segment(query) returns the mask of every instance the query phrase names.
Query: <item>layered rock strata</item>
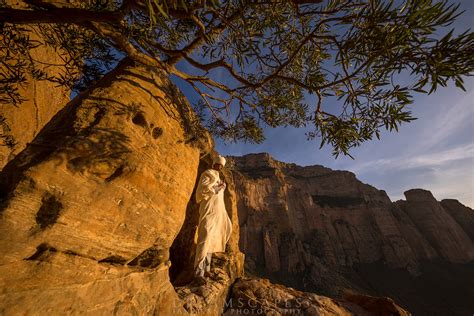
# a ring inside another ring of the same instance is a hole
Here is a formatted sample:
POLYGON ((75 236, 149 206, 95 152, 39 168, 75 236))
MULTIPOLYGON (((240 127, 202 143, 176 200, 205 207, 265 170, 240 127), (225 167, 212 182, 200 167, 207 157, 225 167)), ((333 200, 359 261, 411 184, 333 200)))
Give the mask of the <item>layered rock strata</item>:
MULTIPOLYGON (((474 258, 474 246, 472 237, 474 212, 456 201, 446 200, 440 203, 427 191, 420 189, 410 190, 405 193, 407 200, 392 203, 386 193, 358 180, 353 173, 346 171, 337 171, 317 165, 304 167, 277 161, 266 153, 246 155, 242 157, 232 157, 234 180, 238 199, 239 221, 241 229, 240 248, 246 255, 246 268, 251 274, 268 276, 273 280, 308 291, 320 291, 327 294, 338 295, 345 289, 349 288, 373 294, 393 296, 397 293, 403 296, 399 289, 388 293, 381 290, 383 283, 394 284, 399 281, 387 277, 387 283, 382 272, 375 278, 375 272, 362 278, 358 271, 369 265, 403 273, 409 287, 410 278, 421 280, 432 272, 426 270, 427 262, 435 264, 448 263, 457 269, 458 265, 468 265, 474 258)), ((404 303, 411 308, 417 303, 404 296, 404 303)), ((452 284, 465 284, 463 280, 452 279, 452 284)))

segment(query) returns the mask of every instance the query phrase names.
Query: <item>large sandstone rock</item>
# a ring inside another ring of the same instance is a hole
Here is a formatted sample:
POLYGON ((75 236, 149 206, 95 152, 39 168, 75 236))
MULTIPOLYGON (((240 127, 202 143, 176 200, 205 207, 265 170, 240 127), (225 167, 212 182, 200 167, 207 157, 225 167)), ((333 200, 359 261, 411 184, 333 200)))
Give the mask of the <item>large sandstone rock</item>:
MULTIPOLYGON (((0 175, 0 185, 2 196, 0 226, 0 314, 5 315, 34 312, 41 314, 62 312, 104 314, 145 314, 172 315, 189 313, 182 307, 186 304, 175 291, 169 279, 170 249, 183 224, 196 180, 200 159, 212 153, 213 142, 209 135, 203 131, 187 103, 165 76, 157 70, 134 65, 128 60, 123 62, 94 88, 76 98, 55 116, 26 149, 7 164, 0 175)), ((218 315, 220 305, 234 279, 243 273, 243 256, 238 251, 238 221, 233 224, 236 228, 231 244, 233 255, 227 255, 220 282, 224 294, 207 298, 198 308, 208 315, 218 315)), ((229 190, 227 199, 233 199, 229 190)), ((236 209, 229 208, 236 215, 236 209)))
MULTIPOLYGON (((333 170, 320 166, 301 167, 294 164, 276 161, 266 153, 232 157, 234 179, 238 200, 239 220, 241 229, 240 248, 246 255, 246 269, 250 274, 268 277, 275 281, 307 291, 338 295, 350 288, 367 293, 403 297, 403 304, 410 309, 420 307, 420 301, 403 294, 415 283, 430 282, 435 286, 441 286, 451 293, 446 298, 450 307, 458 305, 458 311, 467 307, 467 300, 459 302, 456 296, 463 297, 463 289, 451 290, 454 285, 467 283, 460 276, 464 270, 471 271, 468 265, 474 258, 474 245, 469 236, 473 218, 472 210, 452 202, 438 203, 428 191, 414 190, 406 192, 407 201, 391 202, 386 193, 360 181, 350 172, 333 170), (434 279, 441 271, 445 271, 442 278, 434 279)), ((440 301, 433 298, 429 289, 422 296, 432 304, 420 309, 425 312, 441 308, 440 301)))
MULTIPOLYGON (((17 105, 0 103, 0 115, 6 119, 5 124, 0 124, 0 133, 12 136, 16 143, 14 147, 0 146, 0 170, 4 167, 6 163, 25 148, 27 144, 31 141, 60 109, 65 106, 70 99, 70 89, 53 82, 45 80, 34 80, 30 75, 26 75, 26 83, 17 86, 19 93, 24 101, 17 105)), ((58 77, 63 71, 63 67, 55 65, 63 65, 65 53, 54 49, 45 45, 38 45, 30 50, 30 55, 37 63, 39 70, 43 71, 49 77, 58 77)), ((26 26, 24 35, 39 43, 45 42, 37 27, 26 26)), ((11 7, 16 8, 25 8, 24 1, 7 0, 6 4, 11 7)))

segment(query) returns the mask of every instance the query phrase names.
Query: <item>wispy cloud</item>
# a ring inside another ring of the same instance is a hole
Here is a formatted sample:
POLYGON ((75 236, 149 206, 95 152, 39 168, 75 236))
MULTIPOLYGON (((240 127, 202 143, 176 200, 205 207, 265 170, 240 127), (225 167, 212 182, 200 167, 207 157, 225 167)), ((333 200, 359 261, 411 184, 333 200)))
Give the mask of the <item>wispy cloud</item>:
POLYGON ((419 154, 414 156, 410 155, 403 155, 398 157, 373 160, 353 165, 350 169, 356 173, 362 173, 368 170, 373 170, 375 169, 388 171, 418 168, 423 167, 431 167, 440 166, 459 160, 474 157, 474 144, 468 144, 466 145, 462 145, 454 148, 423 154, 419 154))
POLYGON ((429 120, 430 125, 433 128, 426 129, 420 137, 423 141, 418 149, 419 151, 428 150, 438 145, 451 138, 460 131, 470 130, 471 134, 473 131, 473 119, 474 109, 473 105, 474 99, 474 89, 471 87, 467 87, 471 89, 460 101, 453 104, 450 102, 449 97, 445 98, 448 100, 444 105, 443 103, 442 111, 439 111, 435 117, 429 120))

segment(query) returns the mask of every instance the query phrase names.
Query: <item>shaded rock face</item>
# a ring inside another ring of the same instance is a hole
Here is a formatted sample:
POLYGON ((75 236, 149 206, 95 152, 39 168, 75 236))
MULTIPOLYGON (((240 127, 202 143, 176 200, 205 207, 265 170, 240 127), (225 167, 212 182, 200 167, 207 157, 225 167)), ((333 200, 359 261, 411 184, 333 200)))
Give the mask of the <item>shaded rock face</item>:
POLYGON ((474 249, 473 240, 469 236, 469 230, 464 230, 464 226, 472 225, 474 217, 473 211, 468 209, 453 208, 455 214, 460 215, 457 220, 451 216, 449 208, 444 208, 442 203, 438 202, 429 191, 418 189, 414 189, 405 192, 406 200, 395 202, 412 220, 420 232, 434 249, 439 257, 450 262, 463 263, 474 260, 474 249))
POLYGON ((474 240, 474 211, 470 208, 465 206, 458 201, 453 199, 446 199, 441 201, 442 206, 451 216, 463 229, 470 238, 472 240, 474 240))
MULTIPOLYGON (((356 179, 355 175, 346 171, 336 171, 320 166, 303 167, 274 160, 267 154, 250 154, 242 157, 232 157, 234 178, 238 200, 239 220, 241 229, 240 248, 246 255, 246 267, 252 274, 268 276, 276 281, 308 291, 322 291, 327 294, 338 295, 344 287, 377 294, 376 287, 359 276, 356 270, 366 265, 376 264, 392 270, 402 270, 413 276, 420 276, 426 262, 443 261, 454 264, 469 264, 474 258, 474 246, 468 230, 472 225, 473 211, 455 202, 437 202, 429 191, 417 189, 406 192, 407 201, 391 202, 386 193, 356 179)), ((386 292, 382 294, 393 297, 393 293, 386 292)), ((406 302, 411 308, 416 302, 406 302)), ((377 282, 383 282, 383 278, 379 278, 377 282)))
MULTIPOLYGON (((126 60, 89 92, 77 97, 56 115, 27 147, 4 167, 0 175, 1 203, 0 214, 0 314, 5 315, 24 313, 41 314, 55 312, 107 314, 149 314, 166 315, 187 314, 183 301, 169 280, 170 248, 182 228, 195 183, 201 158, 212 154, 213 140, 201 129, 188 104, 164 75, 156 70, 138 66, 126 60)), ((243 256, 238 251, 238 225, 231 243, 236 255, 226 257, 220 284, 227 289, 196 307, 209 315, 218 315, 219 300, 224 300, 232 281, 243 273, 243 256)), ((228 209, 236 214, 236 207, 228 209)), ((227 199, 233 199, 230 190, 227 199)))
MULTIPOLYGON (((6 146, 0 146, 0 171, 5 165, 5 164, 23 150, 26 146, 41 130, 60 109, 66 105, 69 100, 70 90, 55 83, 45 80, 35 80, 28 76, 26 84, 18 85, 17 87, 23 101, 15 107, 13 104, 0 103, 0 115, 6 119, 5 123, 0 124, 0 131, 4 134, 11 136, 16 143, 12 149, 6 146)), ((30 53, 32 58, 45 65, 42 70, 50 77, 58 75, 61 71, 60 67, 55 67, 50 65, 61 64, 64 62, 59 51, 56 51, 52 48, 40 44, 39 46, 31 49, 30 53)), ((43 42, 42 38, 34 27, 25 27, 25 35, 36 41, 43 42)), ((15 8, 21 7, 21 4, 8 0, 7 4, 15 8)))

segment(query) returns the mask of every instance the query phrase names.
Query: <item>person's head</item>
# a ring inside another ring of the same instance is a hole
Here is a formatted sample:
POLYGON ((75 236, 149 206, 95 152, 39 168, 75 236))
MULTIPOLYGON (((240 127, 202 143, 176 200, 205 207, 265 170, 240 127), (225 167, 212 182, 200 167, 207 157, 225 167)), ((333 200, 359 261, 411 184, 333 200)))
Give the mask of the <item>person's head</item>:
POLYGON ((218 171, 223 170, 221 169, 225 166, 226 160, 225 158, 219 155, 213 161, 213 169, 217 170, 218 171))

